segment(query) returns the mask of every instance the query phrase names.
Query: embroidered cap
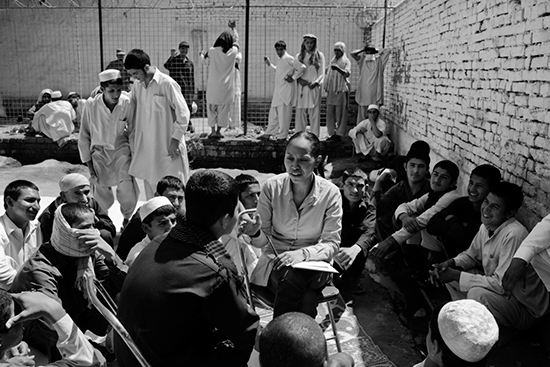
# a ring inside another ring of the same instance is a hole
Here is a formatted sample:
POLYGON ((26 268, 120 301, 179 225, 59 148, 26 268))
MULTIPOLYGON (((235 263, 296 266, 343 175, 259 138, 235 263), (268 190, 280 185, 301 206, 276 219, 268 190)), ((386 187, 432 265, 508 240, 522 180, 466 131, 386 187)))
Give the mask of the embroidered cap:
POLYGON ((442 308, 438 316, 438 327, 443 340, 452 352, 461 359, 468 362, 477 362, 481 360, 486 356, 498 339, 499 333, 499 329, 494 317, 486 307, 477 301, 468 299, 464 299, 447 303, 442 308))

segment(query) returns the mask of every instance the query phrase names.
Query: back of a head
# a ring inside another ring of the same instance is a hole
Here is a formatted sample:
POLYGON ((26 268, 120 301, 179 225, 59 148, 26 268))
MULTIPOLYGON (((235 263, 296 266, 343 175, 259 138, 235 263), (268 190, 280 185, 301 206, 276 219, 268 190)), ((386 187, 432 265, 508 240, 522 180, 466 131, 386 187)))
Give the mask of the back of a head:
POLYGON ((418 140, 414 142, 413 142, 410 147, 410 150, 417 150, 422 151, 429 155, 430 151, 430 147, 428 143, 422 140, 418 140))
POLYGON ((428 169, 430 164, 430 147, 425 141, 419 140, 411 144, 410 148, 406 156, 405 162, 409 162, 412 159, 417 159, 421 160, 425 162, 428 169))
POLYGON ((150 56, 141 49, 132 49, 126 56, 124 60, 124 68, 128 70, 131 69, 144 69, 146 65, 151 65, 150 56))
POLYGON ((250 175, 246 174, 241 174, 237 176, 236 175, 235 180, 239 187, 239 192, 243 192, 250 185, 255 184, 259 184, 258 180, 254 177, 250 175))
POLYGON ((207 169, 194 173, 189 179, 185 188, 186 206, 186 217, 188 221, 196 224, 202 227, 209 227, 226 214, 233 215, 238 201, 239 189, 235 180, 230 176, 220 171, 207 169))
POLYGON ((457 165, 453 162, 449 160, 442 160, 437 163, 434 167, 434 172, 436 168, 441 168, 447 171, 453 181, 457 180, 459 176, 459 169, 457 165))
POLYGON ((157 184, 156 189, 157 194, 162 195, 167 189, 182 190, 185 188, 183 182, 178 178, 177 177, 168 175, 168 176, 163 177, 157 184))
POLYGON ((475 175, 482 178, 486 180, 489 186, 492 187, 496 184, 502 179, 500 170, 496 167, 492 165, 488 164, 484 164, 479 166, 478 166, 472 170, 471 175, 475 175))
POLYGON ((524 197, 523 193, 521 189, 518 185, 505 181, 501 181, 493 186, 489 192, 499 197, 504 200, 506 207, 506 212, 517 211, 521 206, 523 202, 524 197))
POLYGON ((259 344, 260 352, 260 363, 262 367, 322 367, 327 358, 326 340, 321 329, 314 319, 305 314, 296 312, 290 312, 273 319, 260 334, 259 344))
POLYGON ((0 289, 0 334, 4 334, 8 332, 8 330, 5 325, 8 320, 12 317, 12 311, 11 307, 13 302, 14 302, 12 296, 6 290, 0 289))
POLYGON ((93 213, 93 210, 88 206, 84 204, 80 203, 66 203, 61 208, 61 213, 67 222, 71 227, 76 223, 82 219, 83 215, 93 213))
POLYGON ((29 181, 25 180, 16 180, 9 183, 4 190, 4 208, 7 209, 8 207, 6 201, 8 197, 14 200, 18 200, 22 190, 29 188, 34 190, 39 191, 38 187, 33 183, 29 181))
POLYGON ((440 305, 433 310, 429 325, 432 341, 437 341, 440 348, 442 362, 444 367, 485 367, 487 360, 487 355, 498 339, 499 329, 494 317, 484 305, 474 300, 465 299, 449 302, 444 305, 440 305))

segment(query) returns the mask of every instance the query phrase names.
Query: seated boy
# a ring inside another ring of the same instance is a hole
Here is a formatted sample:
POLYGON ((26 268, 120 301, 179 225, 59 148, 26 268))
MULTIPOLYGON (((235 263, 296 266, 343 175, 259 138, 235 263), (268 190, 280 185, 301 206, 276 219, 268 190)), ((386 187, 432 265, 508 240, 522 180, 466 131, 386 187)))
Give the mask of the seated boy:
MULTIPOLYGON (((190 177, 186 187, 186 220, 178 220, 176 225, 168 234, 155 238, 136 259, 129 273, 120 296, 118 317, 142 352, 146 360, 153 366, 246 366, 254 345, 258 324, 258 317, 246 302, 244 286, 235 266, 218 238, 231 232, 237 221, 238 186, 230 175, 214 170, 199 170, 190 177)), ((120 367, 135 366, 139 364, 130 350, 119 337, 115 335, 115 350, 120 367)), ((247 233, 255 233, 257 226, 247 233)))
POLYGON ((467 298, 479 301, 491 311, 499 325, 524 330, 533 326, 546 311, 549 304, 549 294, 541 280, 530 264, 526 272, 526 281, 518 283, 512 290, 510 298, 506 296, 502 283, 502 279, 512 260, 515 253, 528 233, 524 226, 513 217, 522 204, 523 194, 520 187, 508 182, 500 182, 491 189, 481 208, 481 220, 483 224, 468 249, 455 257, 439 264, 435 264, 431 274, 432 279, 445 283, 453 300, 467 298))
POLYGON ((411 149, 407 154, 405 161, 404 168, 406 172, 406 179, 396 184, 392 187, 383 195, 378 182, 375 183, 373 190, 372 201, 376 209, 376 235, 379 240, 383 240, 395 232, 393 220, 394 214, 399 205, 420 198, 430 191, 430 181, 426 177, 429 170, 430 160, 429 154, 423 150, 411 149))
POLYGON ((163 196, 158 196, 149 200, 139 208, 140 216, 142 219, 142 229, 147 234, 145 238, 131 249, 125 261, 126 265, 131 266, 134 261, 144 248, 156 237, 169 232, 174 226, 176 222, 176 210, 168 199, 163 196))
POLYGON ((114 225, 107 213, 91 195, 90 181, 84 175, 77 173, 71 173, 62 177, 59 182, 60 194, 42 213, 38 219, 41 224, 44 242, 49 242, 52 234, 54 219, 54 214, 59 205, 66 203, 79 203, 87 206, 92 209, 95 216, 95 221, 94 226, 100 233, 102 238, 113 247, 114 242, 113 240, 116 235, 116 230, 114 225))
POLYGON ((339 250, 335 257, 336 267, 341 273, 339 277, 334 279, 334 283, 340 290, 344 290, 352 294, 362 294, 366 292, 361 283, 360 279, 366 260, 369 249, 377 242, 375 231, 375 209, 373 205, 369 203, 365 195, 366 190, 367 174, 358 168, 344 171, 342 180, 343 186, 341 190, 343 213, 342 220, 341 241, 339 250))
MULTIPOLYGON (((255 267, 261 254, 261 249, 251 246, 251 238, 247 235, 243 233, 239 235, 237 226, 230 234, 222 237, 221 240, 225 248, 241 273, 244 270, 239 252, 239 246, 241 246, 243 251, 244 259, 248 273, 251 274, 255 267)), ((238 212, 247 209, 254 209, 257 207, 260 191, 260 187, 259 183, 253 176, 245 174, 240 174, 235 179, 239 188, 239 197, 238 212)), ((252 219, 253 215, 248 217, 252 219)))
POLYGON ((17 294, 10 294, 0 289, 0 364, 7 363, 11 366, 32 366, 36 365, 45 366, 100 366, 105 361, 97 359, 102 357, 94 352, 94 348, 63 308, 58 302, 39 292, 25 292, 17 294), (55 331, 58 337, 57 346, 59 354, 64 357, 60 360, 42 361, 39 355, 23 355, 10 357, 9 352, 10 348, 17 346, 23 337, 23 322, 40 318, 55 331), (15 316, 16 309, 21 311, 15 316))
MULTIPOLYGON (((163 196, 169 199, 176 211, 176 217, 184 217, 185 213, 184 186, 183 182, 179 178, 172 176, 165 176, 157 183, 155 196, 163 196)), ((137 243, 143 240, 147 236, 142 227, 139 208, 121 233, 116 251, 118 256, 125 259, 127 258, 130 251, 137 243)))
POLYGON ((457 199, 446 208, 433 216, 428 223, 427 228, 428 233, 438 237, 441 241, 448 257, 453 257, 468 248, 478 231, 481 224, 481 206, 491 188, 501 180, 501 175, 499 170, 495 167, 489 164, 485 164, 477 167, 472 171, 467 189, 468 196, 461 197, 457 199))
POLYGON ((259 340, 259 359, 261 367, 301 367, 305 366, 326 367, 354 367, 354 361, 351 356, 346 353, 339 353, 329 356, 327 350, 326 340, 322 330, 312 317, 302 313, 296 312, 290 312, 281 315, 270 321, 260 335, 259 340))
POLYGON ((499 329, 495 319, 486 307, 477 301, 469 300, 460 300, 447 303, 434 309, 428 326, 428 334, 426 338, 426 343, 429 354, 426 359, 412 367, 485 367, 487 363, 487 355, 498 340, 499 334, 499 329))
POLYGON ((32 182, 24 180, 17 180, 8 184, 4 191, 4 203, 5 213, 0 216, 0 289, 9 289, 17 272, 24 263, 24 261, 35 253, 43 242, 42 232, 40 227, 40 223, 35 219, 40 209, 40 196, 38 187, 32 182))
POLYGON ((367 159, 369 157, 376 161, 380 161, 387 156, 391 147, 391 142, 387 135, 388 132, 386 124, 383 120, 379 118, 380 111, 378 106, 373 104, 368 106, 367 114, 368 118, 358 123, 356 127, 350 130, 348 134, 351 137, 354 144, 356 153, 361 154, 363 159, 367 159))
POLYGON ((401 204, 396 210, 394 216, 396 221, 401 224, 401 228, 378 244, 373 247, 371 251, 374 256, 383 259, 396 249, 397 245, 401 245, 415 235, 421 233, 421 245, 427 252, 426 256, 430 262, 434 262, 441 257, 445 257, 444 250, 439 241, 427 233, 425 229, 428 222, 433 216, 452 203, 459 195, 456 189, 456 184, 459 174, 459 170, 455 163, 448 160, 444 160, 437 163, 434 168, 433 173, 430 179, 430 192, 417 199, 410 202, 401 204))
MULTIPOLYGON (((26 262, 16 276, 11 288, 12 293, 33 290, 41 292, 61 303, 67 312, 82 331, 89 330, 100 336, 106 334, 108 324, 104 317, 94 308, 90 308, 84 292, 84 274, 94 275, 113 298, 120 290, 126 275, 127 268, 117 256, 111 246, 102 239, 98 230, 94 228, 95 216, 92 208, 80 203, 60 204, 55 213, 51 242, 43 244, 37 253, 26 262)), ((47 326, 34 320, 25 330, 25 340, 47 356, 58 338, 47 326)))

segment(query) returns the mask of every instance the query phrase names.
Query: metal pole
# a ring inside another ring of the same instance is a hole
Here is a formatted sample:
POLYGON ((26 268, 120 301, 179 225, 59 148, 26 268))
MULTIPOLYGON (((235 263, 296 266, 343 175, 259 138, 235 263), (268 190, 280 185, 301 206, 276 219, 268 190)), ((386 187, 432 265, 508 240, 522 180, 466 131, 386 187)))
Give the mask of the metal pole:
POLYGON ((384 20, 383 37, 383 43, 382 47, 383 49, 385 48, 385 44, 386 28, 387 9, 387 0, 385 0, 384 5, 384 20))
POLYGON ((102 7, 101 0, 98 0, 98 9, 99 29, 99 33, 100 53, 100 63, 101 71, 104 70, 104 64, 103 43, 103 39, 102 18, 102 7))
POLYGON ((249 56, 248 52, 249 40, 249 30, 250 8, 250 0, 246 0, 245 30, 245 49, 246 51, 244 57, 244 67, 245 65, 244 74, 244 122, 244 127, 243 132, 245 136, 247 134, 248 116, 248 76, 249 56))

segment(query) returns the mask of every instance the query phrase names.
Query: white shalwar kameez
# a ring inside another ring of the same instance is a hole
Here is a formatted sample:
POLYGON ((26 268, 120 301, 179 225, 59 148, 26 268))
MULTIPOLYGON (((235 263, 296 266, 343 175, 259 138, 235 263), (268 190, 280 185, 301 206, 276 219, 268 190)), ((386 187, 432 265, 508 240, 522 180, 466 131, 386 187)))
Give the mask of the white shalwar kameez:
MULTIPOLYGON (((296 132, 305 131, 307 124, 307 118, 306 114, 309 114, 309 120, 312 133, 319 137, 320 131, 320 106, 322 86, 324 78, 325 64, 325 58, 323 53, 319 52, 320 60, 320 64, 318 70, 310 61, 312 53, 306 52, 302 63, 307 67, 301 78, 311 83, 315 82, 320 84, 316 88, 310 89, 309 86, 302 86, 298 83, 297 87, 296 110, 295 124, 296 126, 296 132)), ((300 54, 296 54, 296 59, 299 60, 300 54)))
POLYGON ((134 82, 132 90, 130 94, 132 103, 135 104, 134 126, 130 142, 133 143, 132 160, 129 171, 130 175, 144 180, 146 185, 146 196, 149 200, 154 194, 154 188, 160 179, 168 175, 179 177, 185 184, 189 176, 189 165, 184 135, 189 122, 190 114, 187 104, 181 92, 180 86, 169 76, 160 72, 157 68, 152 79, 146 88, 144 81, 134 82), (171 139, 179 140, 180 155, 176 159, 172 159, 169 154, 169 148, 171 139))
POLYGON ((378 118, 375 125, 382 134, 379 138, 375 136, 372 130, 371 122, 368 118, 362 121, 354 128, 349 131, 349 136, 351 137, 354 144, 356 153, 361 153, 364 155, 369 155, 373 149, 379 154, 383 156, 386 155, 391 145, 391 142, 387 136, 387 128, 386 124, 382 119, 378 118), (361 132, 364 128, 365 132, 361 132))
POLYGON ((103 94, 99 94, 94 98, 90 98, 85 105, 82 114, 81 125, 78 142, 78 146, 82 162, 86 163, 91 161, 97 177, 90 180, 94 197, 104 210, 108 210, 114 202, 114 196, 111 187, 117 185, 116 196, 120 204, 122 213, 125 219, 130 219, 137 204, 139 193, 139 189, 135 180, 128 172, 131 160, 131 153, 127 128, 132 110, 129 96, 121 94, 118 103, 111 112, 103 100, 103 94))
POLYGON ((33 129, 45 135, 62 146, 62 139, 68 137, 74 131, 75 127, 73 121, 76 116, 74 109, 68 101, 54 101, 45 105, 35 113, 32 124, 33 129))
POLYGON ((240 49, 233 45, 225 54, 222 50, 222 47, 210 47, 206 60, 208 64, 208 75, 206 97, 208 108, 207 112, 208 116, 208 123, 211 127, 217 125, 220 127, 224 127, 228 126, 231 107, 235 99, 235 80, 234 71, 236 59, 240 49))
POLYGON ((292 107, 295 102, 296 88, 296 79, 300 77, 306 68, 306 66, 290 55, 285 52, 278 62, 276 66, 272 66, 275 70, 274 89, 271 107, 269 112, 268 125, 266 129, 265 134, 273 135, 278 134, 277 139, 287 139, 292 116, 292 107), (291 84, 284 79, 288 76, 292 76, 294 80, 291 84))
POLYGON ((389 60, 390 53, 390 49, 383 49, 378 57, 373 60, 368 59, 370 55, 362 54, 358 63, 360 70, 360 74, 355 99, 359 106, 358 112, 357 123, 361 122, 368 117, 366 113, 369 105, 374 104, 382 106, 384 102, 383 98, 384 96, 383 88, 384 84, 384 70, 386 65, 389 60))

